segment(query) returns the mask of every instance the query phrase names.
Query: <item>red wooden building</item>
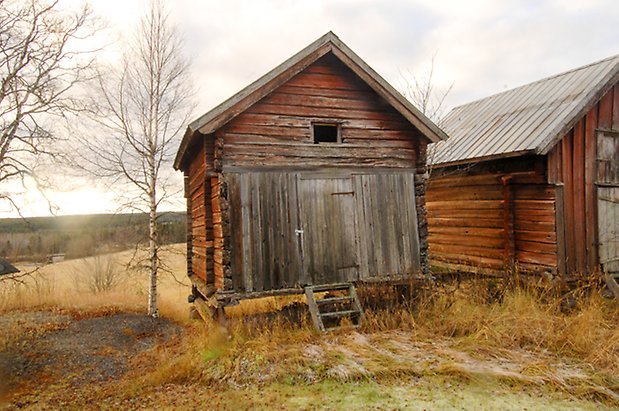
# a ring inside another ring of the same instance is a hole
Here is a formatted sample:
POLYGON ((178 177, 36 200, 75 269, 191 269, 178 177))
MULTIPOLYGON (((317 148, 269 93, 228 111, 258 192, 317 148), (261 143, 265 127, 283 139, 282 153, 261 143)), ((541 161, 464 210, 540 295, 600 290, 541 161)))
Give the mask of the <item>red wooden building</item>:
POLYGON ((424 194, 427 144, 446 138, 443 132, 422 114, 332 33, 329 32, 258 80, 189 125, 175 160, 175 168, 184 172, 188 219, 188 273, 194 285, 194 297, 220 306, 233 303, 238 299, 303 291, 306 286, 344 282, 399 280, 428 271, 424 194))
POLYGON ((619 55, 544 79, 455 108, 447 115, 443 127, 450 137, 448 141, 437 144, 431 156, 433 167, 431 182, 427 194, 430 251, 433 264, 449 268, 499 273, 516 262, 521 269, 572 275, 598 271, 619 272, 619 55))

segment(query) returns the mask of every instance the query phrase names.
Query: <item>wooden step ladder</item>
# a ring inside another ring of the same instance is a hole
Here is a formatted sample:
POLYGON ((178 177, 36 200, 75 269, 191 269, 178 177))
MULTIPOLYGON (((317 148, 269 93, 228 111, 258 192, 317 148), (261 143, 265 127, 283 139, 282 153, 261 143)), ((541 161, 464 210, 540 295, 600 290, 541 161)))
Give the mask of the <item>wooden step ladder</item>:
POLYGON ((615 299, 619 299, 619 272, 613 272, 609 273, 603 272, 602 274, 608 289, 611 291, 614 296, 615 299))
POLYGON ((364 320, 364 314, 353 283, 340 283, 336 284, 313 286, 309 286, 305 287, 305 292, 312 320, 317 330, 321 331, 328 331, 341 328, 341 320, 346 317, 352 322, 351 327, 359 327, 364 320), (320 299, 316 299, 316 293, 327 292, 326 296, 320 299))

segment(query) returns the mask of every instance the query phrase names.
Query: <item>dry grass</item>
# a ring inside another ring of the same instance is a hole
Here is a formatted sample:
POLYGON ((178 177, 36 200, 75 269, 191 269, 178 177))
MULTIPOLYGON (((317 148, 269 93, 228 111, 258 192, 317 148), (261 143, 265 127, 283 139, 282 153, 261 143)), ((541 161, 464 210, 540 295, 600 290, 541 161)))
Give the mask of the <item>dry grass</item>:
MULTIPOLYGON (((573 293, 574 306, 568 307, 555 291, 541 288, 492 282, 481 279, 430 286, 417 284, 412 287, 398 289, 391 287, 359 290, 367 306, 366 324, 357 332, 317 334, 306 319, 299 322, 281 316, 261 317, 254 314, 280 310, 285 306, 303 301, 303 297, 270 298, 246 301, 226 310, 231 317, 228 334, 224 334, 216 324, 188 320, 187 296, 190 287, 184 276, 183 246, 178 245, 163 255, 172 274, 162 274, 159 288, 161 314, 185 325, 185 336, 178 344, 165 346, 135 359, 134 370, 118 385, 97 392, 99 397, 131 398, 165 385, 200 386, 251 389, 269 384, 323 384, 331 381, 368 383, 378 381, 390 384, 408 378, 438 376, 467 382, 486 381, 490 387, 531 387, 600 400, 609 405, 619 405, 619 307, 616 302, 604 299, 594 287, 584 286, 573 293), (153 362, 159 366, 150 372, 143 372, 153 362)), ((25 284, 0 283, 0 312, 43 309, 102 312, 106 310, 146 310, 146 274, 126 272, 122 284, 109 292, 93 293, 76 286, 75 272, 79 271, 79 261, 68 261, 44 267, 25 284)), ((130 258, 130 253, 121 253, 114 257, 121 262, 130 258)))
MULTIPOLYGON (((21 277, 20 281, 0 280, 0 313, 18 310, 36 310, 59 309, 74 312, 87 312, 112 310, 146 311, 148 271, 127 267, 131 260, 138 260, 146 256, 146 251, 139 251, 136 256, 131 250, 103 257, 99 256, 67 261, 38 267, 31 265, 18 266, 23 272, 33 272, 31 276, 21 277), (114 261, 114 268, 118 271, 114 276, 114 280, 106 290, 93 290, 90 283, 95 278, 89 278, 89 272, 101 265, 102 258, 114 261)), ((184 245, 173 245, 164 249, 160 255, 166 266, 166 270, 160 272, 159 281, 159 302, 162 315, 181 321, 187 321, 188 304, 187 296, 190 292, 189 282, 184 274, 185 266, 184 245)))
POLYGON ((400 328, 411 330, 420 338, 452 338, 462 346, 502 349, 522 348, 532 350, 546 350, 555 354, 576 359, 594 368, 619 375, 619 318, 619 307, 616 301, 603 298, 599 289, 587 284, 573 291, 568 297, 574 307, 567 306, 565 297, 557 294, 556 290, 533 286, 501 284, 485 279, 469 280, 465 284, 445 285, 419 290, 409 304, 389 309, 388 313, 377 311, 367 313, 368 323, 364 329, 370 331, 400 328))

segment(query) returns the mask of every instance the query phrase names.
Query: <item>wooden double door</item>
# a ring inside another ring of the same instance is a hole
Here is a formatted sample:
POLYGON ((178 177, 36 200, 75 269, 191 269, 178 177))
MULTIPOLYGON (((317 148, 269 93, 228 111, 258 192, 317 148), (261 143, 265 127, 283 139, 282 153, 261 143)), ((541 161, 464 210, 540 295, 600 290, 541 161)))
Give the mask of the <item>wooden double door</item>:
POLYGON ((233 277, 237 278, 236 289, 246 291, 256 291, 349 281, 365 281, 401 278, 419 272, 419 247, 413 171, 385 171, 369 173, 351 172, 324 172, 286 173, 256 172, 227 174, 231 209, 232 265, 233 277))

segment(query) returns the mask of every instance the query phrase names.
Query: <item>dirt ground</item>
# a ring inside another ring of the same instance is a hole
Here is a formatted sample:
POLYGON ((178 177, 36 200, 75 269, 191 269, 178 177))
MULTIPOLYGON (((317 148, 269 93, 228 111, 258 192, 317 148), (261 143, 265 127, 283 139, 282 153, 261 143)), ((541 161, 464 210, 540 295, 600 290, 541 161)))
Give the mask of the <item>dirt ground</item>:
POLYGON ((118 313, 107 316, 88 318, 81 318, 61 313, 39 312, 11 313, 0 318, 0 326, 6 332, 14 331, 14 338, 4 338, 4 346, 0 345, 0 403, 18 408, 25 404, 20 403, 20 398, 23 394, 44 391, 47 386, 60 383, 75 389, 87 384, 102 383, 120 378, 127 372, 130 360, 139 353, 150 349, 174 338, 180 334, 181 330, 178 326, 166 319, 154 319, 143 314, 131 313, 118 313))

